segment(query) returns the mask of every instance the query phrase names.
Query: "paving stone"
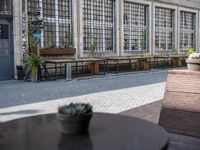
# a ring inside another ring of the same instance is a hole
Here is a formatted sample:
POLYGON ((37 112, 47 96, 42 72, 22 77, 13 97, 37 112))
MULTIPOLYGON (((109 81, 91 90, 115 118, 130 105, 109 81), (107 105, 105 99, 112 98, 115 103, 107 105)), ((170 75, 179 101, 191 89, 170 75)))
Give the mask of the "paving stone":
POLYGON ((4 81, 0 82, 0 122, 2 122, 18 118, 39 114, 56 112, 58 106, 71 103, 72 102, 84 102, 92 104, 95 112, 118 113, 124 111, 146 104, 157 101, 163 98, 165 87, 165 83, 167 74, 167 70, 163 70, 165 71, 152 72, 135 74, 131 74, 115 76, 108 76, 100 78, 89 79, 85 80, 74 80, 70 82, 66 82, 63 80, 43 82, 37 84, 28 82, 16 81, 4 81))

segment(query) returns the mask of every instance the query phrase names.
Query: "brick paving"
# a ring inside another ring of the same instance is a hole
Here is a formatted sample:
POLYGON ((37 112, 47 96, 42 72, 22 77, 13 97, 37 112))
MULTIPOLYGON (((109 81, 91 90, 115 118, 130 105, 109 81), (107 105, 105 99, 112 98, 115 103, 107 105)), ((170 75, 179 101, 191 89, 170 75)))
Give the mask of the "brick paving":
POLYGON ((163 98, 164 91, 166 78, 167 74, 167 70, 162 71, 157 71, 145 73, 130 74, 114 76, 110 75, 100 78, 95 78, 83 80, 74 80, 69 82, 65 82, 64 80, 55 81, 43 82, 37 84, 28 82, 16 81, 4 81, 0 82, 0 122, 2 122, 10 120, 27 116, 48 113, 56 112, 58 106, 65 104, 68 104, 72 102, 87 102, 92 104, 96 112, 118 113, 147 104, 158 101, 163 98))

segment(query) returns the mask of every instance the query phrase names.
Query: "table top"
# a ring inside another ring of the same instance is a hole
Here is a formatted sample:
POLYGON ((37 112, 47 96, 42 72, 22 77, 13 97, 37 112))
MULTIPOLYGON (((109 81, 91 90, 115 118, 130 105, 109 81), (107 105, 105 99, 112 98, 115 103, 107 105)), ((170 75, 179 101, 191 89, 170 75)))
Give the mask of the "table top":
POLYGON ((165 130, 157 125, 143 120, 131 117, 120 115, 109 114, 99 113, 94 113, 90 126, 88 134, 76 135, 66 135, 61 132, 60 125, 56 114, 41 115, 32 117, 15 120, 8 122, 0 124, 0 149, 5 150, 159 150, 164 148, 168 143, 168 136, 165 130))
POLYGON ((110 60, 125 60, 138 59, 149 59, 154 57, 151 56, 144 57, 134 56, 130 56, 124 57, 126 56, 123 56, 119 57, 108 57, 105 59, 110 60))
POLYGON ((46 63, 69 63, 82 62, 97 61, 104 61, 104 59, 96 58, 91 58, 93 59, 87 58, 84 58, 80 59, 62 59, 58 60, 60 59, 56 60, 45 60, 46 63))
POLYGON ((155 55, 152 57, 157 58, 185 58, 187 56, 183 55, 170 55, 172 56, 168 55, 170 56, 164 55, 155 55))

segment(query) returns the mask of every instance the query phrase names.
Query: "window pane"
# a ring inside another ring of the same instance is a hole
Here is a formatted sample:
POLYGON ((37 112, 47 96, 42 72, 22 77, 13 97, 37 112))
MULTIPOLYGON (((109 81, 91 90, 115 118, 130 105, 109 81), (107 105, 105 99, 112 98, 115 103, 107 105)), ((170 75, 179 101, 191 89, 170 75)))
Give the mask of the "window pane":
POLYGON ((148 49, 148 14, 147 16, 148 7, 147 5, 139 4, 131 2, 124 2, 124 44, 125 42, 124 49, 126 51, 147 51, 148 49))
POLYGON ((156 7, 155 12, 155 49, 158 51, 162 50, 161 49, 165 51, 168 51, 173 49, 173 39, 174 25, 172 18, 173 20, 173 10, 164 8, 156 7))
POLYGON ((194 48, 195 46, 194 38, 195 36, 195 27, 194 23, 195 19, 195 14, 193 13, 181 11, 180 14, 180 50, 185 51, 189 49, 190 48, 194 48))
POLYGON ((114 43, 115 37, 115 14, 114 10, 115 6, 115 1, 113 0, 87 0, 83 0, 83 24, 84 22, 83 31, 83 40, 84 44, 83 48, 84 52, 88 52, 91 43, 94 38, 97 42, 97 52, 107 51, 108 52, 113 51, 111 52, 115 51, 115 41, 114 43))
MULTIPOLYGON (((42 16, 43 27, 40 32, 42 36, 41 41, 42 46, 47 46, 51 44, 55 47, 65 47, 69 42, 73 42, 73 38, 72 35, 73 31, 72 20, 72 0, 44 0, 41 2, 38 0, 28 0, 29 21, 29 25, 30 24, 36 20, 37 20, 37 17, 31 14, 30 12, 34 12, 34 11, 39 9, 40 14, 37 16, 42 16)), ((34 26, 31 27, 34 28, 34 26)), ((29 37, 30 39, 30 34, 29 37)), ((29 45, 30 47, 30 42, 29 45)))

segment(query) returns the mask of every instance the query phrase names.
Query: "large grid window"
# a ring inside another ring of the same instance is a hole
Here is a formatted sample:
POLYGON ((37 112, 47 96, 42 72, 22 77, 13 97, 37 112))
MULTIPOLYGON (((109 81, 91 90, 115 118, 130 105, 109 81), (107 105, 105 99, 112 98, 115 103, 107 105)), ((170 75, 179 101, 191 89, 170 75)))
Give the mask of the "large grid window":
POLYGON ((0 14, 7 15, 12 15, 12 1, 10 0, 0 0, 0 14))
POLYGON ((181 51, 185 51, 189 49, 190 48, 194 48, 195 46, 195 41, 194 43, 195 35, 195 14, 193 13, 181 11, 180 14, 180 49, 181 51))
POLYGON ((148 51, 148 33, 149 35, 148 27, 149 23, 148 22, 148 6, 146 5, 129 2, 124 2, 124 50, 127 51, 148 51))
POLYGON ((97 44, 97 47, 96 52, 111 52, 115 51, 115 15, 114 11, 115 5, 115 0, 83 0, 83 51, 85 52, 89 52, 90 46, 93 40, 96 40, 97 44))
POLYGON ((172 51, 173 47, 173 40, 174 24, 174 20, 173 18, 174 12, 173 10, 164 8, 156 7, 155 10, 155 50, 158 51, 172 51))
MULTIPOLYGON (((64 47, 69 43, 73 42, 72 31, 73 33, 72 22, 72 0, 28 0, 28 8, 29 14, 39 8, 40 8, 40 18, 42 18, 43 22, 43 28, 41 31, 41 47, 45 47, 49 45, 51 45, 54 47, 64 47)), ((36 17, 29 15, 29 21, 34 21, 36 17)))

